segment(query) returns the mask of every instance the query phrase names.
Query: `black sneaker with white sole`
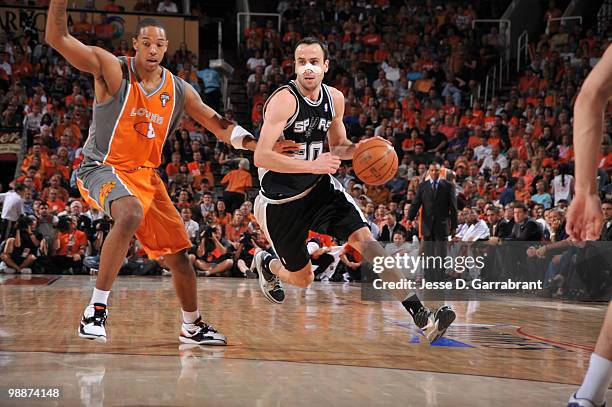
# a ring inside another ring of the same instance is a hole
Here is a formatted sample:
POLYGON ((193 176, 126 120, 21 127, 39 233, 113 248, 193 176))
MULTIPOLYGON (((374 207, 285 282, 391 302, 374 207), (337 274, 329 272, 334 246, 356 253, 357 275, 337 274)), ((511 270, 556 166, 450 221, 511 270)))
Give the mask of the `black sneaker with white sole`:
POLYGON ((431 343, 443 336, 448 328, 456 318, 456 313, 447 305, 441 307, 435 312, 425 307, 415 314, 413 318, 415 323, 422 331, 426 339, 431 343))
POLYGON ((211 326, 203 322, 201 316, 192 324, 188 324, 191 328, 187 329, 183 323, 179 337, 179 341, 184 344, 207 345, 226 345, 227 341, 226 337, 211 326))
POLYGON ((106 335, 105 326, 108 314, 106 305, 98 303, 93 304, 89 304, 84 311, 80 324, 78 332, 79 337, 105 343, 106 341, 106 335))
POLYGON ((285 296, 284 290, 280 279, 270 271, 269 266, 270 261, 274 258, 271 254, 265 251, 259 251, 254 258, 255 268, 258 274, 260 288, 265 297, 271 302, 279 304, 284 302, 285 296))

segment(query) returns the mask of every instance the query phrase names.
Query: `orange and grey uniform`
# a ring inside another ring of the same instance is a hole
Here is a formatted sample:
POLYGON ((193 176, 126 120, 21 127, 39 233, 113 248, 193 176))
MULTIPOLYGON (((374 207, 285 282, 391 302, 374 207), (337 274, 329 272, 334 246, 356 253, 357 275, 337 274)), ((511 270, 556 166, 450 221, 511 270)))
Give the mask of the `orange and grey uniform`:
POLYGON ((163 68, 162 80, 158 88, 148 94, 140 84, 134 66, 133 58, 119 57, 124 75, 118 93, 109 100, 100 104, 94 103, 93 116, 88 138, 83 148, 84 159, 77 171, 77 183, 82 196, 90 204, 110 215, 111 204, 114 200, 127 196, 135 196, 140 202, 144 210, 144 218, 136 234, 150 258, 155 258, 192 247, 180 216, 173 204, 162 181, 156 171, 161 162, 162 149, 167 136, 177 128, 184 110, 185 100, 185 82, 163 68))

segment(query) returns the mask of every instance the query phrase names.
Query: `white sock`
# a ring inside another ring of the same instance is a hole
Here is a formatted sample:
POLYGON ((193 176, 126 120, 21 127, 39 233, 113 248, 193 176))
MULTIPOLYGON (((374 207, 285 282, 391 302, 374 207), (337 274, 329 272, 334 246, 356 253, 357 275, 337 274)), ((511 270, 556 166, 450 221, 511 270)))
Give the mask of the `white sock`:
POLYGON ((94 288, 94 289, 90 302, 90 304, 100 303, 101 304, 107 305, 108 297, 110 293, 110 291, 105 291, 94 288))
POLYGON ((591 356, 589 367, 582 384, 576 394, 576 398, 583 398, 591 400, 597 405, 602 405, 605 401, 605 394, 607 390, 612 382, 612 361, 593 353, 591 356))
POLYGON ((194 310, 196 311, 190 312, 182 310, 183 323, 186 325, 190 325, 194 323, 199 317, 200 319, 200 314, 198 309, 194 310))

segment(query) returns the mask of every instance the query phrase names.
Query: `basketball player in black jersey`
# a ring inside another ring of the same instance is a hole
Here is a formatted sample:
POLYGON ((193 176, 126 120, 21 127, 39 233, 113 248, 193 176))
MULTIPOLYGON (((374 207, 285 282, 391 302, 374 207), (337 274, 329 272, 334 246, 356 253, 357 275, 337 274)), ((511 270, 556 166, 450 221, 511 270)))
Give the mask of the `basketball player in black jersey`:
MULTIPOLYGON (((306 245, 308 230, 331 235, 350 244, 371 262, 375 256, 385 256, 384 249, 374 239, 367 225, 367 220, 352 198, 332 175, 336 172, 342 160, 352 159, 357 146, 348 140, 343 122, 344 108, 344 97, 341 91, 321 83, 329 64, 326 45, 316 38, 305 38, 298 43, 295 50, 295 68, 297 79, 273 92, 264 106, 264 122, 255 152, 255 164, 259 169, 261 190, 255 201, 254 209, 256 218, 278 257, 262 251, 255 255, 255 263, 262 291, 270 302, 283 303, 285 295, 281 282, 304 288, 312 283, 314 276, 306 245), (292 158, 273 152, 272 147, 281 136, 298 144, 299 150, 292 158), (324 143, 327 138, 331 152, 324 152, 324 143)), ((455 317, 455 313, 446 305, 434 312, 423 306, 415 294, 394 292, 396 296, 412 316, 415 322, 430 342, 442 336, 455 317)), ((399 271, 391 269, 384 271, 382 277, 396 282, 402 277, 399 271)))

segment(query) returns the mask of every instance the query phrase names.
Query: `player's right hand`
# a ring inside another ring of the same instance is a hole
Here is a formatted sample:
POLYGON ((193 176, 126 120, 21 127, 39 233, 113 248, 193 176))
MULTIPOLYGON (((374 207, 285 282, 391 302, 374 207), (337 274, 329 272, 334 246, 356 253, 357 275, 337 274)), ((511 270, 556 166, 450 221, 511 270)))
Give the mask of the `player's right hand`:
POLYGON ((603 222, 603 215, 600 200, 598 194, 577 194, 572 200, 566 216, 566 231, 572 240, 582 241, 587 240, 597 240, 600 235, 603 222))
POLYGON ((312 172, 315 174, 334 174, 337 170, 341 162, 340 157, 336 156, 331 153, 327 152, 320 155, 316 160, 312 161, 312 172))

